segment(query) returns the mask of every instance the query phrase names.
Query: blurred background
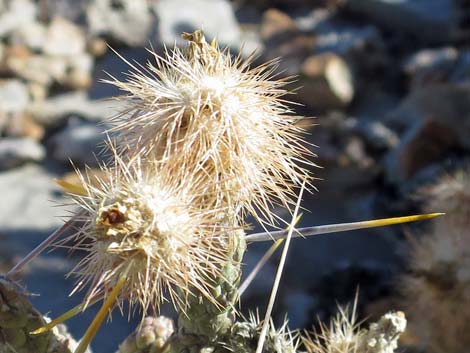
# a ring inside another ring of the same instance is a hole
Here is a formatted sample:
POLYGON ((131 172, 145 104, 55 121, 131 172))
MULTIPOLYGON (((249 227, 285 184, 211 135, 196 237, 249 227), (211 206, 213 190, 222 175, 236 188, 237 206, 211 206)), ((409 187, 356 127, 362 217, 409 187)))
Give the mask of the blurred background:
MULTIPOLYGON (((129 68, 108 46, 116 50, 127 59, 143 63, 152 59, 146 47, 162 53, 163 46, 184 45, 179 34, 203 28, 208 39, 216 37, 221 45, 245 56, 257 50, 256 64, 280 57, 279 76, 296 76, 288 88, 296 90, 289 97, 299 115, 315 117, 304 122, 319 168, 314 168, 317 191, 304 197, 301 226, 355 221, 417 213, 426 210, 420 191, 467 167, 470 159, 470 0, 145 0, 0 0, 0 269, 4 272, 62 223, 68 211, 59 206, 65 200, 53 178, 63 178, 74 183, 72 163, 79 168, 97 168, 96 154, 107 119, 122 108, 122 103, 105 99, 121 94, 116 88, 100 82, 108 74, 123 80, 129 68)), ((352 302, 358 288, 360 315, 375 318, 392 309, 404 309, 418 297, 403 301, 397 283, 410 272, 409 238, 429 232, 430 223, 354 232, 293 241, 275 309, 275 319, 282 320, 287 312, 291 328, 310 328, 319 319, 326 320, 336 311, 336 304, 352 302)), ((18 277, 38 309, 54 318, 81 301, 80 294, 68 297, 74 281, 63 278, 81 255, 55 251, 41 256, 18 277)), ((243 313, 258 307, 264 313, 277 265, 276 256, 268 263, 242 298, 243 313)), ((138 320, 129 322, 116 313, 112 322, 102 328, 92 345, 95 352, 113 353, 122 339, 135 329, 138 320)), ((69 321, 68 326, 74 336, 81 337, 96 311, 91 309, 69 321)), ((250 246, 245 259, 245 275, 253 267, 270 244, 250 246)), ((423 337, 412 331, 407 339, 411 350, 422 351, 423 337)), ((470 290, 458 303, 469 311, 463 321, 470 321, 470 290)), ((470 270, 470 250, 462 269, 470 270)), ((437 201, 434 211, 446 211, 437 201)), ((279 209, 279 214, 288 217, 288 212, 279 209)), ((426 347, 425 352, 439 352, 426 347)))

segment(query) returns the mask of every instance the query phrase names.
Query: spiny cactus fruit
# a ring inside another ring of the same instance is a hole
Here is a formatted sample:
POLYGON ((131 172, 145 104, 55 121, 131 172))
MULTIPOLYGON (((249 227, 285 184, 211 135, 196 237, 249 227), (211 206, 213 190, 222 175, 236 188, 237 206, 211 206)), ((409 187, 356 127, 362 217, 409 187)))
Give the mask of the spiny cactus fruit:
POLYGON ((270 208, 273 202, 287 206, 293 204, 296 198, 294 188, 310 178, 308 170, 304 167, 313 164, 306 158, 312 155, 302 138, 300 128, 295 125, 301 118, 294 115, 282 97, 288 93, 283 87, 284 80, 274 80, 275 63, 268 63, 256 68, 250 68, 253 59, 243 61, 240 57, 232 58, 227 50, 222 51, 215 42, 208 44, 200 30, 183 36, 188 42, 188 48, 181 50, 176 48, 162 57, 153 52, 156 63, 139 68, 129 63, 134 71, 130 73, 128 81, 122 82, 115 79, 108 81, 129 94, 122 99, 130 105, 127 110, 111 119, 112 131, 117 131, 122 140, 125 152, 131 155, 145 155, 148 159, 166 165, 178 179, 185 178, 188 170, 199 176, 203 186, 210 186, 205 191, 204 203, 209 207, 224 205, 243 223, 245 210, 260 219, 273 222, 275 218, 270 208))
POLYGON ((405 330, 407 322, 402 312, 390 312, 381 317, 378 322, 370 324, 369 329, 362 329, 356 319, 355 304, 350 314, 348 307, 339 309, 339 313, 332 321, 329 326, 321 324, 320 328, 320 332, 307 333, 302 337, 302 341, 308 353, 394 353, 398 346, 398 340, 400 336, 405 330))
POLYGON ((138 303, 143 313, 157 313, 159 305, 168 298, 181 310, 185 310, 189 296, 195 291, 213 301, 211 278, 218 277, 228 258, 230 243, 228 236, 233 231, 219 222, 222 211, 202 209, 194 200, 190 179, 176 180, 163 169, 154 165, 144 168, 140 159, 125 161, 115 154, 113 167, 105 168, 97 183, 91 183, 89 177, 81 175, 83 193, 72 193, 71 197, 78 206, 77 215, 81 225, 76 232, 64 240, 64 244, 72 242, 72 250, 79 249, 87 253, 71 273, 79 277, 74 291, 89 287, 85 302, 90 302, 94 297, 106 297, 124 273, 125 281, 117 298, 118 304, 127 299, 132 309, 138 303))

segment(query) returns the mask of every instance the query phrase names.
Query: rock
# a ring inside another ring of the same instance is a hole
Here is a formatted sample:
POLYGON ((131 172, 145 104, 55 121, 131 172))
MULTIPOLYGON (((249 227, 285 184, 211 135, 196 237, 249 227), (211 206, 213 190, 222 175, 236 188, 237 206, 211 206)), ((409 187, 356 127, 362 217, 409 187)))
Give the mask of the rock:
POLYGON ((37 22, 29 22, 24 25, 18 28, 11 34, 10 41, 12 43, 15 45, 23 45, 34 51, 41 51, 46 43, 47 31, 46 27, 44 24, 37 22))
POLYGON ((35 21, 37 14, 37 10, 36 5, 33 1, 29 0, 3 0, 0 4, 0 38, 6 37, 8 35, 13 31, 22 27, 26 25, 31 22, 35 21))
POLYGON ((32 119, 30 115, 26 114, 19 114, 21 113, 8 116, 3 123, 0 123, 1 127, 0 128, 0 134, 5 136, 14 137, 28 137, 33 140, 38 141, 43 137, 45 132, 44 128, 32 119))
POLYGON ((75 89, 87 88, 91 85, 92 77, 91 77, 94 64, 94 60, 88 53, 82 52, 75 55, 66 56, 62 55, 50 56, 52 55, 34 54, 25 47, 17 47, 7 51, 6 60, 6 67, 16 75, 32 83, 37 84, 46 88, 55 83, 75 89))
POLYGON ((0 80, 0 115, 8 113, 16 113, 21 112, 26 109, 29 102, 28 91, 26 85, 20 81, 15 79, 11 79, 7 80, 0 80))
POLYGON ((381 151, 391 149, 398 145, 399 142, 399 138, 395 132, 389 128, 379 121, 358 121, 353 128, 353 130, 360 135, 371 148, 381 151))
POLYGON ((470 82, 470 49, 462 49, 459 53, 459 57, 457 62, 449 78, 449 81, 459 84, 464 84, 470 82))
POLYGON ((444 124, 439 120, 429 118, 420 120, 403 136, 400 144, 387 155, 384 160, 384 165, 386 177, 389 182, 400 184, 410 179, 422 169, 442 159, 452 150, 460 147, 455 130, 444 124))
POLYGON ((2 138, 0 141, 0 170, 4 170, 16 167, 30 161, 34 161, 37 162, 42 160, 46 155, 44 147, 34 140, 27 138, 2 138))
POLYGON ((85 164, 89 166, 96 166, 99 161, 97 157, 101 149, 98 145, 102 143, 105 137, 103 133, 106 128, 102 125, 98 125, 94 123, 80 121, 77 119, 72 119, 64 129, 51 137, 48 141, 48 146, 51 150, 51 156, 57 161, 68 165, 71 160, 76 165, 81 165, 85 164))
POLYGON ((312 35, 303 33, 298 27, 293 19, 281 11, 274 9, 269 9, 263 15, 260 27, 260 36, 264 43, 264 55, 267 60, 282 57, 277 71, 283 73, 283 75, 299 75, 300 69, 303 60, 311 53, 315 40, 312 35))
MULTIPOLYGON (((55 193, 58 188, 53 181, 54 175, 50 174, 43 168, 37 165, 27 164, 27 165, 4 172, 0 173, 0 193, 3 199, 9 202, 0 202, 0 228, 2 232, 25 230, 47 231, 59 226, 63 223, 59 217, 67 214, 64 208, 52 207, 54 202, 59 202, 64 199, 59 198, 55 193)), ((37 238, 32 242, 37 244, 37 238)))
POLYGON ((457 49, 452 47, 443 47, 445 48, 433 49, 426 49, 418 51, 406 60, 404 64, 403 70, 411 79, 412 86, 424 86, 433 83, 439 83, 446 82, 454 69, 459 57, 459 53, 457 49))
POLYGON ((125 103, 115 100, 109 100, 93 101, 88 99, 86 92, 82 91, 77 91, 70 93, 66 93, 44 101, 34 102, 28 106, 28 111, 34 119, 42 125, 48 127, 52 127, 60 125, 69 117, 73 115, 78 116, 90 121, 96 122, 101 121, 123 110, 125 103))
POLYGON ((41 8, 41 18, 45 20, 50 20, 50 16, 58 16, 68 20, 75 23, 78 23, 83 20, 83 16, 86 8, 86 4, 92 1, 87 0, 76 0, 72 1, 66 0, 49 0, 40 4, 41 8))
POLYGON ((408 0, 399 1, 381 0, 347 0, 346 5, 347 9, 353 12, 366 16, 367 19, 377 24, 393 31, 400 31, 414 36, 427 43, 431 43, 435 44, 449 42, 452 37, 452 33, 454 29, 454 2, 449 0, 428 0, 424 1, 408 0))
POLYGON ((153 8, 158 18, 158 30, 161 41, 172 46, 175 42, 179 45, 185 45, 186 43, 181 37, 181 32, 192 32, 198 29, 203 29, 206 37, 209 40, 216 38, 220 44, 240 47, 240 30, 233 11, 232 4, 226 0, 195 0, 191 1, 179 0, 161 0, 154 2, 153 8))
POLYGON ((344 108, 352 101, 354 94, 354 87, 352 73, 347 63, 337 55, 329 53, 322 54, 308 57, 303 63, 301 69, 301 75, 299 81, 295 84, 302 87, 297 93, 296 99, 317 111, 323 111, 331 109, 339 109, 344 108))
POLYGON ((92 82, 92 75, 94 64, 94 59, 88 54, 83 52, 77 55, 70 57, 67 64, 68 64, 66 74, 62 81, 63 84, 73 89, 85 89, 91 86, 92 82))
MULTIPOLYGON (((340 56, 352 65, 357 72, 360 68, 363 71, 372 71, 380 69, 389 64, 389 60, 384 41, 378 29, 372 25, 360 25, 346 22, 338 17, 335 13, 336 12, 326 8, 319 8, 296 20, 298 27, 304 31, 315 34, 315 42, 311 52, 312 54, 333 53, 340 56)), ((361 73, 360 77, 369 75, 361 73)))
POLYGON ((86 42, 84 34, 81 28, 70 22, 60 17, 55 17, 49 25, 47 29, 44 47, 43 48, 43 52, 48 55, 55 56, 71 56, 78 55, 85 51, 86 42))
POLYGON ((90 32, 94 36, 104 35, 116 41, 121 42, 130 46, 137 46, 146 44, 150 34, 154 20, 149 8, 148 1, 144 0, 95 0, 88 5, 86 11, 87 20, 90 32))
POLYGON ((414 90, 402 101, 398 108, 386 115, 386 121, 393 126, 402 130, 413 129, 424 120, 431 120, 450 131, 455 138, 455 143, 465 149, 470 150, 470 84, 437 84, 424 87, 414 90))
POLYGON ((263 17, 260 26, 260 35, 263 40, 268 40, 276 36, 282 35, 288 32, 299 32, 299 29, 296 24, 294 20, 287 14, 277 9, 272 8, 268 10, 263 13, 263 17))
POLYGON ((63 57, 52 57, 24 52, 17 56, 17 52, 10 52, 7 56, 6 65, 16 75, 28 81, 34 82, 44 86, 50 86, 55 81, 62 81, 67 72, 67 59, 63 57))

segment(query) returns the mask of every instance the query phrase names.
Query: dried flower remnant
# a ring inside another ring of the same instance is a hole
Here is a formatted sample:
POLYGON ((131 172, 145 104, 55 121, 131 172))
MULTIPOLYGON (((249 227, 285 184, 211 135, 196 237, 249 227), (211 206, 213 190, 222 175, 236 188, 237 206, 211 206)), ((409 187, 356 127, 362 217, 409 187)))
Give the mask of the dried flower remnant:
POLYGON ((178 178, 189 170, 201 177, 202 185, 207 186, 204 203, 209 207, 228 205, 231 212, 242 220, 245 212, 258 215, 261 220, 275 223, 270 207, 273 202, 286 206, 294 204, 296 199, 294 188, 311 179, 306 167, 313 164, 306 158, 312 156, 301 136, 302 130, 295 124, 302 118, 294 115, 281 97, 288 93, 283 87, 285 80, 274 80, 275 61, 250 69, 253 58, 243 61, 240 57, 232 58, 227 50, 221 51, 216 43, 207 44, 201 31, 183 35, 189 42, 188 47, 182 50, 176 48, 162 57, 152 52, 157 63, 138 68, 130 63, 134 71, 130 73, 128 81, 122 82, 115 79, 108 81, 129 94, 123 98, 130 103, 127 110, 111 119, 112 130, 119 132, 126 145, 133 146, 126 153, 146 156, 148 160, 163 164, 178 178))
POLYGON ((87 195, 72 194, 73 199, 81 210, 82 214, 79 218, 82 224, 75 234, 63 241, 65 245, 71 238, 76 242, 72 249, 84 250, 87 254, 70 274, 80 277, 73 292, 89 286, 85 302, 90 302, 97 296, 105 296, 117 283, 124 273, 126 279, 117 298, 118 305, 128 299, 132 310, 135 304, 140 304, 143 314, 149 312, 157 312, 160 304, 169 298, 177 308, 184 310, 187 302, 187 296, 195 291, 211 300, 211 276, 218 276, 227 259, 230 229, 223 229, 217 221, 221 210, 200 210, 192 201, 193 195, 183 181, 176 182, 163 170, 149 172, 147 168, 142 168, 140 160, 125 162, 116 155, 114 168, 105 169, 105 176, 99 178, 98 185, 91 183, 88 176, 80 176, 87 195))
POLYGON ((307 333, 302 338, 303 343, 308 353, 394 353, 398 346, 398 340, 401 334, 405 331, 406 325, 406 320, 403 312, 390 312, 381 317, 378 322, 370 324, 369 329, 361 329, 356 316, 356 304, 349 314, 349 308, 339 308, 339 312, 329 325, 329 327, 320 322, 320 332, 307 333))

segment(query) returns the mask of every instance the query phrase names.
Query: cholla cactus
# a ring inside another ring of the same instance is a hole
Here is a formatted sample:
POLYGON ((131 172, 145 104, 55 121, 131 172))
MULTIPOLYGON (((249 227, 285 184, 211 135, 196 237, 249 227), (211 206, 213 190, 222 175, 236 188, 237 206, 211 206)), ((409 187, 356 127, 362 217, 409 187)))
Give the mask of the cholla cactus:
POLYGON ((222 266, 226 263, 230 245, 229 235, 233 230, 220 224, 220 213, 224 211, 201 209, 194 201, 190 179, 176 180, 163 169, 143 167, 139 158, 126 162, 116 154, 113 168, 103 168, 103 175, 93 184, 86 175, 81 177, 84 193, 71 195, 78 207, 78 219, 82 225, 77 232, 64 240, 66 245, 71 237, 74 242, 72 249, 84 250, 87 254, 71 273, 79 277, 75 291, 88 286, 87 303, 98 296, 106 296, 124 274, 125 281, 117 298, 119 303, 127 299, 132 306, 138 302, 144 314, 149 311, 156 313, 160 304, 168 296, 177 307, 184 310, 189 296, 195 291, 215 302, 211 293, 212 285, 210 278, 219 276, 222 266))
MULTIPOLYGON (((39 336, 31 335, 30 331, 43 325, 47 320, 33 307, 28 298, 19 287, 12 282, 4 278, 0 278, 0 353, 72 353, 77 345, 77 343, 69 333, 64 325, 59 325, 51 331, 44 335, 39 336)), ((92 352, 88 350, 87 353, 92 352)))
POLYGON ((418 198, 422 199, 425 203, 424 210, 427 211, 435 209, 440 209, 447 214, 443 221, 452 225, 467 228, 469 224, 470 216, 470 169, 460 170, 452 174, 446 175, 432 185, 424 188, 419 193, 418 198))
POLYGON ((411 343, 420 347, 430 353, 458 353, 467 351, 470 344, 470 337, 465 333, 470 331, 470 235, 469 231, 470 221, 470 170, 459 170, 453 174, 444 176, 433 185, 427 187, 420 192, 419 198, 424 199, 426 210, 436 206, 447 212, 446 216, 433 222, 430 230, 423 234, 413 234, 409 241, 410 249, 407 259, 409 271, 398 278, 396 282, 401 294, 400 303, 409 316, 409 333, 413 339, 411 343))
POLYGON ((309 179, 309 172, 299 164, 313 164, 305 158, 311 155, 300 135, 301 130, 294 124, 301 118, 294 115, 281 97, 288 92, 282 87, 285 82, 281 80, 273 80, 274 63, 269 63, 250 70, 251 59, 243 62, 240 57, 233 59, 228 51, 221 51, 215 42, 208 44, 199 30, 192 34, 183 35, 190 43, 185 50, 174 49, 165 59, 153 53, 157 64, 140 69, 134 66, 128 81, 122 82, 115 80, 109 81, 129 94, 124 98, 129 104, 129 109, 110 120, 113 131, 118 131, 125 142, 127 154, 145 156, 150 160, 161 163, 180 179, 190 170, 200 177, 201 185, 207 188, 203 202, 209 207, 224 205, 243 223, 243 209, 261 219, 275 222, 269 206, 274 202, 287 206, 295 199, 294 187, 309 179))
MULTIPOLYGON (((234 324, 231 329, 226 342, 224 344, 226 349, 234 353, 250 353, 254 352, 262 329, 262 323, 257 315, 251 313, 248 321, 241 321, 234 324)), ((264 353, 293 353, 297 352, 299 344, 298 336, 297 332, 290 331, 287 325, 287 321, 284 322, 280 329, 275 329, 274 324, 271 320, 269 323, 269 328, 265 344, 263 350, 264 353)))
POLYGON ((356 319, 355 306, 350 314, 348 308, 343 309, 339 308, 339 313, 332 321, 329 327, 323 324, 320 327, 320 333, 307 333, 302 339, 308 353, 393 353, 398 346, 398 340, 400 336, 404 331, 406 327, 406 320, 403 312, 390 312, 381 317, 377 323, 372 323, 368 329, 361 329, 356 319))
POLYGON ((470 331, 470 234, 467 229, 463 229, 442 221, 436 223, 431 231, 418 239, 411 242, 412 249, 409 256, 410 262, 409 266, 410 272, 402 275, 398 278, 397 283, 402 295, 401 304, 408 314, 410 319, 410 334, 416 338, 416 344, 431 353, 458 353, 466 351, 470 345, 470 337, 465 333, 470 331))
MULTIPOLYGON (((268 319, 261 332, 259 322, 235 323, 242 259, 247 241, 271 239, 269 235, 256 234, 251 239, 244 234, 246 212, 250 213, 263 222, 274 224, 276 219, 270 208, 274 202, 288 207, 296 200, 295 187, 311 185, 307 157, 311 155, 295 123, 301 118, 295 116, 281 97, 288 92, 282 88, 283 80, 272 80, 275 66, 272 62, 251 70, 251 60, 243 62, 240 57, 233 59, 227 51, 221 51, 215 42, 208 45, 200 31, 184 36, 190 42, 185 50, 174 49, 163 58, 154 53, 156 64, 134 69, 127 82, 110 81, 128 93, 128 109, 111 120, 116 145, 108 144, 113 161, 92 184, 89 175, 81 175, 81 186, 65 185, 79 209, 71 221, 79 225, 75 233, 63 241, 62 245, 85 251, 86 255, 71 273, 79 277, 74 292, 88 287, 84 303, 34 332, 40 334, 84 309, 92 302, 103 298, 102 306, 74 353, 83 353, 111 309, 128 300, 131 312, 138 305, 142 310, 142 319, 148 312, 156 314, 162 301, 170 299, 178 311, 178 332, 170 340, 171 353, 234 351, 247 353, 252 351, 254 342, 259 337, 258 351, 273 353, 294 353, 297 347, 296 340, 284 325, 279 332, 271 328, 264 342, 268 319)), ((377 326, 372 338, 361 332, 362 345, 368 345, 367 353, 392 353, 400 329, 392 319, 387 319, 390 326, 377 326)), ((436 214, 308 228, 309 235, 394 224, 435 217, 436 214)), ((9 272, 14 273, 45 248, 42 243, 9 272)), ((142 335, 143 350, 162 348, 144 346, 153 334, 151 330, 142 335)), ((44 243, 49 243, 58 237, 59 231, 50 236, 44 243)), ((289 241, 293 230, 292 226, 287 233, 289 241)), ((142 320, 141 329, 146 328, 146 321, 142 320)), ((299 198, 294 216, 300 206, 299 198)))

